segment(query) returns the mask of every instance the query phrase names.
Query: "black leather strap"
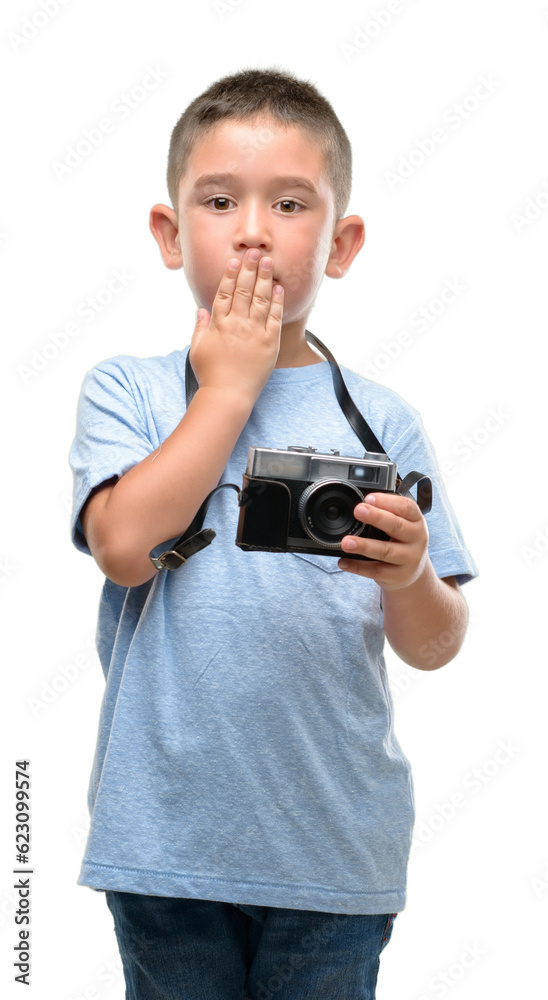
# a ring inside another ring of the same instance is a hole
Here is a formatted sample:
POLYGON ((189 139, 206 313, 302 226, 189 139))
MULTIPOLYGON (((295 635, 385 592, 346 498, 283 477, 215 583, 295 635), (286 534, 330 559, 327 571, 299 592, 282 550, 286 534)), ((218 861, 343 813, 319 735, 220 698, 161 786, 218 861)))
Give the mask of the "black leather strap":
POLYGON ((195 393, 199 387, 198 382, 190 361, 190 348, 186 356, 185 370, 185 384, 186 406, 188 408, 195 393))
POLYGON ((184 564, 191 555, 210 544, 216 536, 216 532, 212 529, 201 529, 210 501, 217 492, 223 488, 233 488, 240 495, 240 489, 237 485, 230 483, 223 483, 214 488, 205 499, 185 532, 175 543, 172 548, 163 553, 158 557, 149 556, 156 569, 166 569, 173 570, 184 564))
POLYGON ((401 495, 413 498, 410 492, 411 487, 417 484, 417 495, 416 502, 423 514, 427 513, 431 510, 432 492, 432 483, 430 478, 413 470, 405 477, 403 481, 399 481, 396 492, 401 495))
POLYGON ((332 353, 318 338, 306 330, 305 335, 307 342, 321 352, 329 362, 335 394, 342 410, 349 423, 363 445, 366 451, 384 454, 383 448, 352 399, 348 391, 339 367, 332 353))

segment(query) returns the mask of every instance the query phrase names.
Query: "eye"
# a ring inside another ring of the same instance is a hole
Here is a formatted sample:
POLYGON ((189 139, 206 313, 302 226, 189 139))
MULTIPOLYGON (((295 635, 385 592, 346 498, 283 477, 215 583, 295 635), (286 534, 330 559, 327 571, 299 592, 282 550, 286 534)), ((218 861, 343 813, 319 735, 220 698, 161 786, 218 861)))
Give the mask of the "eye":
POLYGON ((293 199, 284 199, 276 204, 282 206, 282 214, 295 214, 295 209, 301 210, 302 206, 293 199))
POLYGON ((218 196, 208 200, 206 203, 208 205, 214 203, 214 208, 220 211, 225 211, 230 203, 232 203, 230 199, 222 196, 218 196))

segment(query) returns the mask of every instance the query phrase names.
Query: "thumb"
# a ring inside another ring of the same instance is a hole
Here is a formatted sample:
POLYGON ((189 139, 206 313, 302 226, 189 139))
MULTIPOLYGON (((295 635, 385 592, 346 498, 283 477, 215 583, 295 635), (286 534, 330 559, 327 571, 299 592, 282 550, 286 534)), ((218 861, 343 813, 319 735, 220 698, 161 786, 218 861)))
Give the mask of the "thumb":
POLYGON ((197 316, 194 331, 191 340, 191 346, 195 348, 198 344, 202 335, 209 324, 210 316, 209 312, 204 308, 199 308, 197 311, 197 316))
POLYGON ((199 308, 197 311, 197 316, 192 340, 195 347, 201 338, 201 335, 207 327, 210 319, 210 313, 204 308, 199 308))
POLYGON ((198 308, 195 326, 191 339, 190 350, 190 361, 197 376, 196 367, 196 350, 200 343, 202 336, 209 325, 210 316, 209 312, 204 308, 198 308))

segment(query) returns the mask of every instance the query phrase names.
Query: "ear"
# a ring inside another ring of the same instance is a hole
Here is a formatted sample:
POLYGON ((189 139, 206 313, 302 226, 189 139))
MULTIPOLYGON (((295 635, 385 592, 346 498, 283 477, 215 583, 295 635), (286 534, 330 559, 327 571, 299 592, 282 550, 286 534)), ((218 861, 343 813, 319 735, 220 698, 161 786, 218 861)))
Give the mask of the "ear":
POLYGON ((159 246, 165 266, 171 269, 179 269, 184 265, 180 247, 178 232, 178 223, 175 211, 171 208, 162 204, 157 204, 150 210, 149 223, 151 231, 159 246))
POLYGON ((363 219, 355 214, 339 220, 336 224, 333 235, 332 249, 324 273, 329 277, 340 278, 346 273, 355 257, 363 245, 365 238, 365 227, 363 219))

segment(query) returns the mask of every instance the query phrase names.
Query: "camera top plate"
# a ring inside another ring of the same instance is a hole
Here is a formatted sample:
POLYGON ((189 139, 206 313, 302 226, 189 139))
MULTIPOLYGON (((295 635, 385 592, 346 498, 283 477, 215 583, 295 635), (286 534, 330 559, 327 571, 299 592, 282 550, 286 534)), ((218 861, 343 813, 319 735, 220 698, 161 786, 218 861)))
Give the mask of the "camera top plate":
POLYGON ((380 490, 394 492, 396 488, 397 471, 396 466, 384 453, 368 453, 362 458, 354 456, 342 456, 333 449, 330 454, 318 453, 315 449, 291 446, 286 449, 272 449, 253 446, 249 448, 246 475, 270 479, 295 480, 308 483, 326 479, 344 480, 358 484, 362 483, 380 490))

